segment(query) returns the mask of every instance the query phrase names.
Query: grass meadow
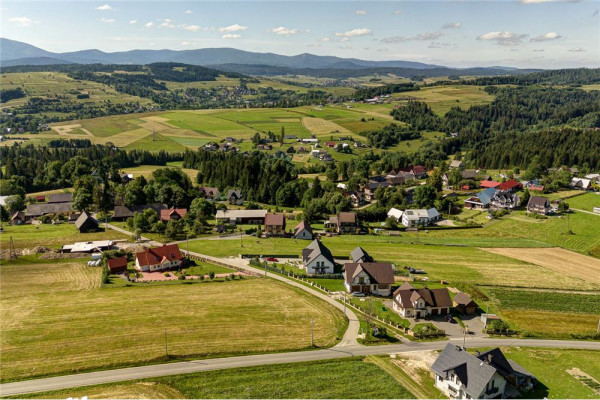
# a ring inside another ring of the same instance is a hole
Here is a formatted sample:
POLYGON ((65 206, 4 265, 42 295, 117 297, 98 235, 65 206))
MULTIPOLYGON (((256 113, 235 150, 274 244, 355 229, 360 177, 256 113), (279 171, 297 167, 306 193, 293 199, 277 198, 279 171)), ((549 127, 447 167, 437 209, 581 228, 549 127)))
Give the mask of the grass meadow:
POLYGON ((310 347, 310 320, 315 318, 315 344, 320 347, 331 347, 346 328, 341 312, 303 291, 270 279, 252 278, 223 282, 100 288, 100 269, 86 266, 83 260, 39 260, 32 255, 1 266, 0 294, 1 314, 2 381, 18 380, 35 377, 194 358, 306 349, 310 347), (165 357, 165 328, 167 332, 169 357, 165 357))
POLYGON ((277 399, 312 398, 317 399, 358 397, 367 399, 390 398, 411 398, 415 396, 383 369, 374 363, 358 358, 249 367, 172 376, 136 381, 79 388, 34 394, 29 398, 54 398, 87 396, 92 399, 111 398, 213 398, 217 399, 254 398, 277 399), (324 379, 324 377, 335 377, 335 379, 324 379))
POLYGON ((441 116, 452 108, 457 106, 463 109, 467 109, 474 105, 486 104, 493 101, 494 96, 487 94, 482 86, 468 85, 459 85, 455 86, 443 86, 422 88, 420 91, 398 93, 393 95, 393 97, 404 97, 411 96, 415 97, 420 101, 424 101, 431 107, 433 112, 441 116))

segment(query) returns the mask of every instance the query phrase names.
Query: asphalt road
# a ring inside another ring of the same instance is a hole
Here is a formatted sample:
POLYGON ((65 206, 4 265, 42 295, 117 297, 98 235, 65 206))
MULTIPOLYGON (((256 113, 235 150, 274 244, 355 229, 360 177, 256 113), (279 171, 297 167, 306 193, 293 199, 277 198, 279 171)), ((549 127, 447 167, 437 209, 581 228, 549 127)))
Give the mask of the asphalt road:
MULTIPOLYGON (((312 361, 378 354, 392 354, 419 351, 437 350, 443 348, 449 341, 437 341, 421 343, 411 342, 393 345, 371 346, 362 346, 358 345, 335 347, 331 349, 246 356, 210 359, 162 364, 102 371, 17 382, 9 383, 0 385, 0 395, 5 396, 22 394, 115 382, 180 374, 251 366, 312 361)), ((526 347, 565 348, 600 350, 600 342, 543 340, 531 339, 500 339, 480 338, 478 339, 467 339, 467 347, 521 346, 526 347)), ((462 345, 462 339, 453 339, 449 342, 462 345)))
MULTIPOLYGON (((116 382, 188 373, 261 365, 323 360, 356 356, 393 354, 407 352, 437 350, 442 349, 448 342, 462 345, 464 339, 458 338, 447 341, 425 342, 411 342, 405 341, 399 344, 376 346, 361 346, 356 340, 359 330, 359 321, 352 310, 345 309, 349 322, 348 328, 339 344, 332 348, 319 350, 209 359, 161 364, 86 373, 0 384, 0 395, 6 396, 116 382)), ((527 339, 503 339, 466 337, 466 348, 481 347, 509 346, 600 350, 600 342, 527 339)), ((287 278, 249 266, 247 261, 237 258, 218 258, 191 252, 191 255, 234 266, 267 276, 306 291, 343 311, 344 306, 327 295, 287 278)), ((109 228, 129 234, 130 233, 113 225, 108 225, 109 228)), ((162 245, 156 242, 151 242, 152 245, 162 245)))

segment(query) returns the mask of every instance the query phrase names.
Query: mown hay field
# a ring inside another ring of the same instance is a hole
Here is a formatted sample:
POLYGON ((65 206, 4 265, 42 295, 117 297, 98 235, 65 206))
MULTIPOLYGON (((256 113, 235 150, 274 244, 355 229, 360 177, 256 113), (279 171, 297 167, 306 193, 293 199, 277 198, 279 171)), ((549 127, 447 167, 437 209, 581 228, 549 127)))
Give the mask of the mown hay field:
POLYGON ((82 260, 42 262, 31 257, 28 264, 25 259, 16 263, 2 265, 0 286, 1 322, 2 380, 7 381, 47 375, 72 373, 99 368, 109 368, 165 361, 165 328, 167 332, 169 359, 180 359, 310 348, 311 319, 315 319, 315 345, 322 347, 332 346, 345 329, 342 313, 310 294, 270 279, 252 278, 224 282, 126 287, 100 288, 100 269, 86 266, 82 260))

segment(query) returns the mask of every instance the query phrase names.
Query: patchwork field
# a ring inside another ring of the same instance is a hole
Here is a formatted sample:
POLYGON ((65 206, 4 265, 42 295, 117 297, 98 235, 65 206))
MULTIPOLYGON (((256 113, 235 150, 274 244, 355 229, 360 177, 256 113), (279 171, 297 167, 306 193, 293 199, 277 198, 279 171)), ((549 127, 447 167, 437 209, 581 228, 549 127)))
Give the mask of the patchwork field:
POLYGON ((491 248, 485 248, 481 250, 513 258, 543 267, 572 277, 586 280, 600 285, 600 260, 560 248, 544 248, 540 249, 534 248, 523 249, 491 248))
POLYGON ((359 397, 368 399, 389 398, 414 398, 413 394, 406 389, 377 365, 357 358, 338 360, 250 367, 164 377, 139 381, 89 387, 35 394, 31 398, 54 398, 87 396, 91 398, 218 398, 268 398, 311 398, 318 399, 359 397), (335 376, 335 379, 323 379, 324 376, 335 376))
POLYGON ((494 101, 494 96, 487 94, 482 86, 468 85, 458 85, 456 86, 443 86, 422 88, 420 91, 398 93, 393 95, 393 97, 405 97, 410 96, 415 97, 420 101, 424 101, 432 108, 433 112, 441 116, 443 115, 453 107, 460 106, 463 110, 475 105, 486 104, 494 101))
POLYGON ((100 269, 85 266, 83 261, 63 260, 41 261, 31 256, 1 266, 2 279, 0 283, 2 370, 2 380, 7 381, 45 375, 71 373, 100 368, 108 368, 180 359, 310 348, 310 320, 315 318, 315 344, 321 347, 332 346, 345 328, 342 314, 331 306, 304 292, 273 280, 250 278, 226 282, 105 288, 99 288, 100 269), (167 330, 169 359, 165 357, 165 329, 167 330))

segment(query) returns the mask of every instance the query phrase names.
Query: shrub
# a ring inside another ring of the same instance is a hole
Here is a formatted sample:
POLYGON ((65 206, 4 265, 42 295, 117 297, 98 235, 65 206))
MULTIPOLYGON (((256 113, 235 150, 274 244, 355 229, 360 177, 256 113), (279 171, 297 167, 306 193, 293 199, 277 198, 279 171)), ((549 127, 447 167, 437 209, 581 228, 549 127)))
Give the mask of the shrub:
POLYGON ((186 276, 185 274, 181 274, 178 276, 178 280, 186 280, 186 276))
POLYGON ((166 277, 169 277, 170 275, 170 273, 169 272, 165 272, 162 274, 166 277))
POLYGON ((210 271, 209 273, 209 277, 212 281, 215 277, 215 273, 214 271, 210 271))

